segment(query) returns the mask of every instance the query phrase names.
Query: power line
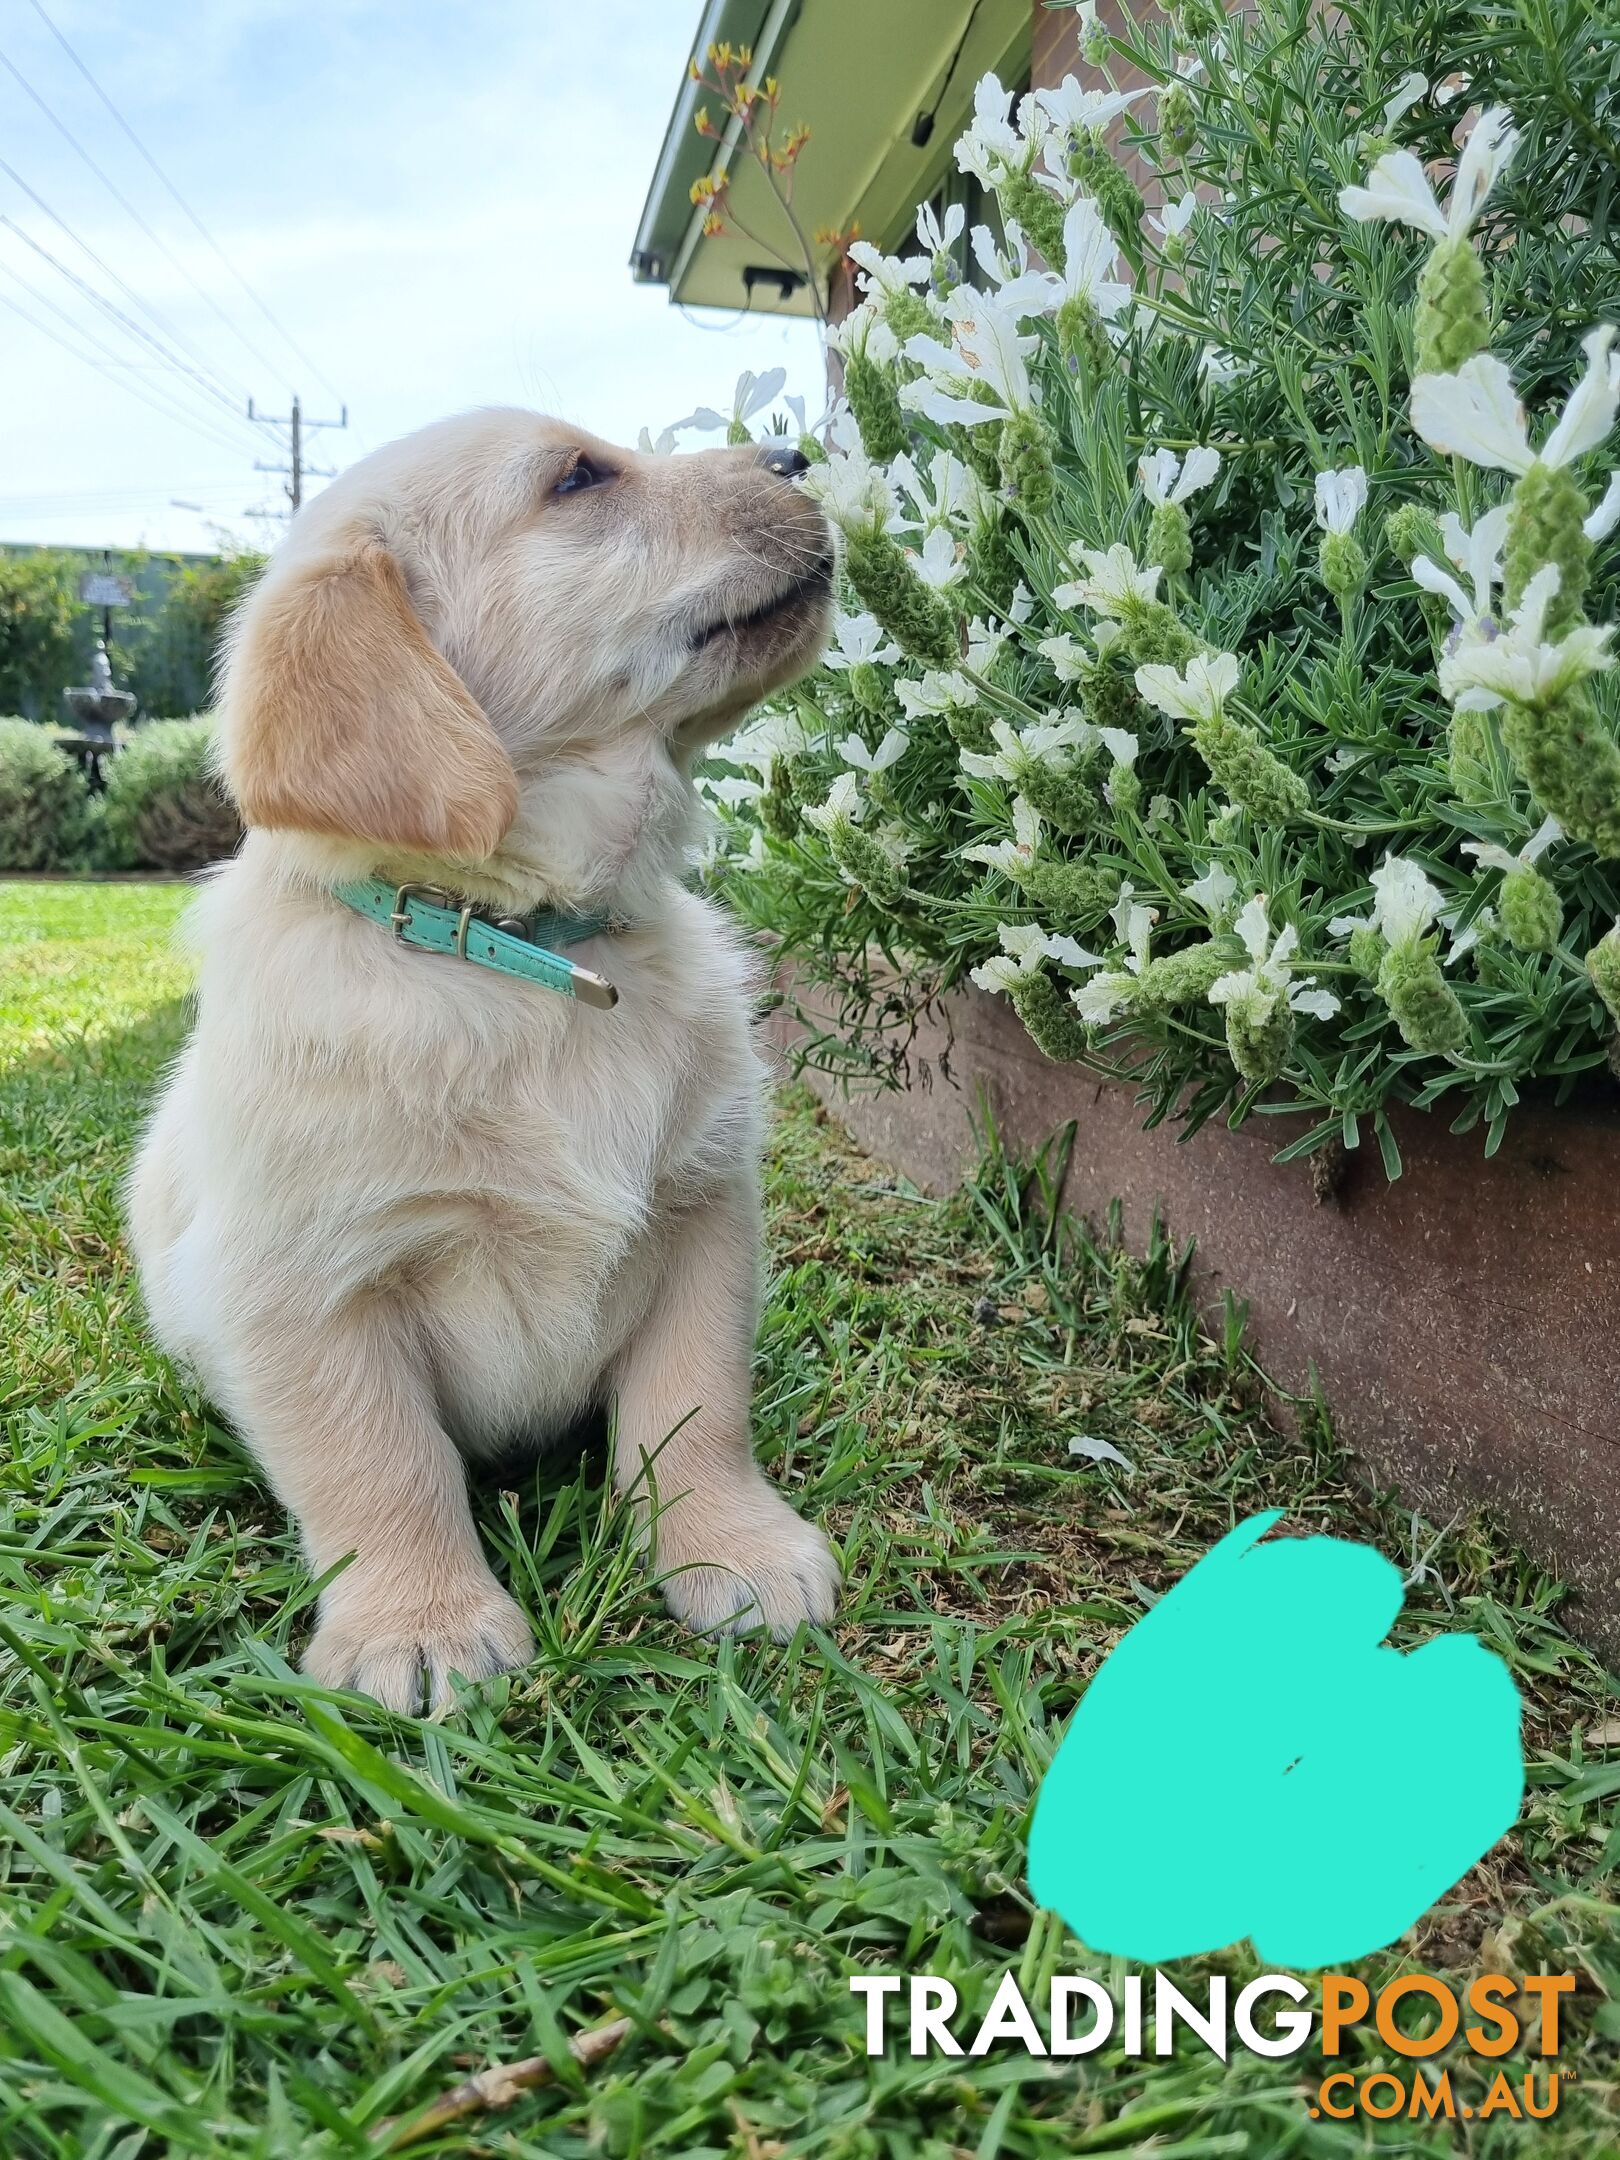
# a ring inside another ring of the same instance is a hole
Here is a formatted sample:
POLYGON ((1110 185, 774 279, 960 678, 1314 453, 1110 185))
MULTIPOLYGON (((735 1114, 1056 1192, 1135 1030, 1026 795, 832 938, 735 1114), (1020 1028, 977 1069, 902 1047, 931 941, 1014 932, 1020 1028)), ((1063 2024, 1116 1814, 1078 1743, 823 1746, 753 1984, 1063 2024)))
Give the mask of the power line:
MULTIPOLYGON (((140 340, 170 369, 190 379, 215 404, 221 404, 233 421, 239 418, 238 407, 188 364, 65 263, 48 250, 12 218, 0 212, 0 226, 11 232, 102 312, 140 340)), ((14 178, 31 193, 5 160, 0 157, 0 171, 14 178)), ((87 249, 100 268, 100 259, 87 249)), ((76 237, 64 226, 71 239, 76 237)))
POLYGON ((241 455, 239 444, 212 429, 212 425, 201 417, 159 404, 144 387, 129 381, 126 375, 98 361, 80 347, 63 338, 14 300, 0 292, 0 306, 8 309, 53 343, 85 365, 106 376, 124 390, 164 418, 189 428, 192 432, 235 455, 241 455))
MULTIPOLYGON (((119 319, 212 398, 235 417, 238 411, 238 401, 225 384, 199 371, 118 310, 83 279, 59 262, 9 217, 0 217, 1 221, 62 274, 69 277, 100 306, 118 315, 119 319)), ((171 337, 175 334, 133 288, 84 241, 7 160, 0 158, 0 170, 37 206, 127 299, 153 322, 161 333, 171 337)))
POLYGON ((225 327, 238 340, 259 366, 274 370, 274 364, 265 357, 149 223, 46 100, 24 76, 4 50, 0 48, 0 63, 149 241, 187 282, 225 327))
POLYGON ((197 232, 225 266, 271 327, 329 395, 341 399, 341 394, 276 317, 194 211, 47 12, 41 0, 30 0, 30 4, 65 54, 197 232))
POLYGON ((284 491, 290 504, 288 515, 296 513, 303 502, 303 482, 307 473, 333 478, 335 469, 309 466, 305 461, 303 451, 305 431, 328 429, 346 430, 348 426, 347 405, 342 405, 340 418, 336 420, 312 420, 303 415, 299 396, 293 395, 290 417, 283 419, 257 414, 250 398, 246 414, 251 422, 272 427, 287 426, 290 431, 290 462, 286 464, 255 463, 255 470, 286 474, 290 477, 284 491))

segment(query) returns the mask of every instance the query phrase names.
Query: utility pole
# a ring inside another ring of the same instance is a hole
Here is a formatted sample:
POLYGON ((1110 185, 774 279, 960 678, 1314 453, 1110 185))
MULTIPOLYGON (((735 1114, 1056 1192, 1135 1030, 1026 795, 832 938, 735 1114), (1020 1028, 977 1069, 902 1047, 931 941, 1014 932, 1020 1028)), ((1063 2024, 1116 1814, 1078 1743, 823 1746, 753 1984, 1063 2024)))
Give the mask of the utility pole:
POLYGON ((308 464, 304 455, 305 436, 323 429, 345 430, 348 424, 346 404, 342 406, 338 420, 308 418, 303 414, 300 397, 293 395, 290 415, 282 417, 265 415, 258 412, 252 399, 247 402, 247 417, 252 423, 268 427, 287 427, 290 432, 290 464, 255 461, 254 470, 286 475, 285 493, 290 505, 289 511, 278 514, 291 516, 297 512, 303 502, 303 484, 306 477, 332 477, 336 469, 308 464))

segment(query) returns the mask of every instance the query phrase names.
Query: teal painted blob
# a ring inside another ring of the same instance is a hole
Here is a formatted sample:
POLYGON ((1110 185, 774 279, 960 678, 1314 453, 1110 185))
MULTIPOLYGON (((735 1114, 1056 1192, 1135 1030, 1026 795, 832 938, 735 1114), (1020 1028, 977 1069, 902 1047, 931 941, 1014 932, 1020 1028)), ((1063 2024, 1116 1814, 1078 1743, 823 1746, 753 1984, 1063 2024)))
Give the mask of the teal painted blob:
POLYGON ((1518 1693, 1504 1664, 1470 1635, 1442 1636, 1404 1654, 1382 1642, 1404 1602, 1400 1573, 1370 1547, 1324 1537, 1259 1542, 1281 1517, 1271 1512, 1240 1523, 1127 1633, 1089 1684, 1040 1789, 1029 1841, 1030 1890, 1093 1950, 1155 1964, 1251 1938, 1265 1963, 1302 1970, 1341 1964, 1395 1942, 1513 1825, 1525 1791, 1518 1693))

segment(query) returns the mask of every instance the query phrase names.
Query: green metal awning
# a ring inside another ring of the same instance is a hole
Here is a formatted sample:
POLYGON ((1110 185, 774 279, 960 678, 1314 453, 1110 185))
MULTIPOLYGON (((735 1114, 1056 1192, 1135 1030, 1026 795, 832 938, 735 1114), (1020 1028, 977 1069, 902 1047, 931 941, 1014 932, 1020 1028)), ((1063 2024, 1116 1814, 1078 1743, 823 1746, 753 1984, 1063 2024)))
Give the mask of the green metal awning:
MULTIPOLYGON (((706 0, 691 53, 701 66, 710 43, 752 46, 752 81, 774 74, 782 84, 781 125, 807 124, 812 135, 795 171, 795 208, 805 233, 858 226, 864 237, 891 246, 952 165, 952 146, 971 108, 974 83, 989 69, 1011 85, 1027 74, 1032 26, 1029 0, 706 0)), ((638 229, 630 264, 637 282, 665 285, 674 301, 693 306, 813 314, 805 287, 783 293, 774 272, 803 269, 799 246, 747 149, 699 137, 693 123, 700 105, 716 112, 714 97, 688 78, 680 85, 638 229), (725 233, 706 238, 689 194, 695 179, 718 166, 730 170, 732 218, 725 233)), ((823 284, 831 262, 823 248, 816 253, 823 284)))

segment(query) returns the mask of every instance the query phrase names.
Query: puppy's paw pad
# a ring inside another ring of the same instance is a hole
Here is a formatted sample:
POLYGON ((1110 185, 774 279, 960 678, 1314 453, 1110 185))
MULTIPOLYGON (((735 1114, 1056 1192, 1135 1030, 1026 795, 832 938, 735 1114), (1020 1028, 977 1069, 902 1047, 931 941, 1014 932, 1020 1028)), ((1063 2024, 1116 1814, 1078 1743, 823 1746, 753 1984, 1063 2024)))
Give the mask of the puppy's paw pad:
POLYGON ((752 1510, 746 1522, 729 1525, 722 1515, 692 1526, 680 1521, 671 1533, 661 1525, 657 1562, 666 1601, 675 1617, 697 1633, 744 1633, 763 1628, 779 1641, 789 1638, 800 1624, 824 1625, 832 1620, 840 1584, 840 1570, 825 1534, 775 1497, 767 1512, 752 1510))
POLYGON ((463 1598, 437 1601, 423 1607, 340 1608, 324 1619, 304 1651, 302 1669, 322 1685, 366 1694, 391 1711, 412 1715, 449 1706, 454 1700, 453 1674, 474 1682, 524 1665, 533 1654, 533 1638, 519 1607, 492 1583, 463 1598))

